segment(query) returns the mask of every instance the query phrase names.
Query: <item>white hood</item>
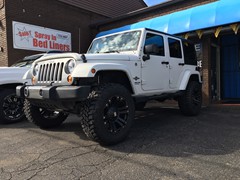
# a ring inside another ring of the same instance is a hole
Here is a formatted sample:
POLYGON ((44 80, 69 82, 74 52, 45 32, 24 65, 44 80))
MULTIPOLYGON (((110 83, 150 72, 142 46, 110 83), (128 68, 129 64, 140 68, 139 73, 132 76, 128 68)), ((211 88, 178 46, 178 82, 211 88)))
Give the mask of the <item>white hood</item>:
POLYGON ((17 83, 24 83, 26 80, 25 81, 22 79, 24 75, 28 70, 30 68, 22 67, 0 67, 0 84, 4 84, 17 83))
POLYGON ((35 61, 34 63, 37 63, 41 61, 52 60, 56 59, 60 59, 67 58, 65 59, 72 58, 73 58, 80 61, 83 61, 82 56, 84 55, 86 58, 87 62, 90 61, 125 61, 138 60, 139 58, 138 56, 132 53, 116 53, 94 54, 87 54, 69 53, 60 53, 58 54, 52 54, 45 57, 42 57, 35 61))
POLYGON ((100 60, 106 61, 104 60, 119 61, 124 61, 137 60, 138 58, 138 56, 133 54, 127 54, 113 53, 115 54, 111 53, 107 53, 109 54, 85 54, 86 60, 88 61, 95 60, 102 61, 100 60))

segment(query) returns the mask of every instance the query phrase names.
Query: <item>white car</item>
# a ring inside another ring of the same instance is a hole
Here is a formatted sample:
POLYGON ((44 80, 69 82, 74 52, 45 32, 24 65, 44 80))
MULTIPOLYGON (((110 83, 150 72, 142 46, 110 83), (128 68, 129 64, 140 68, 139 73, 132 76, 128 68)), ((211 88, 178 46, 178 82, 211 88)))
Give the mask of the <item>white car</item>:
POLYGON ((139 109, 144 108, 146 101, 153 100, 163 101, 167 99, 173 99, 178 101, 179 107, 182 113, 189 116, 196 115, 200 112, 202 99, 202 82, 200 72, 197 62, 195 49, 192 43, 184 39, 161 32, 149 29, 137 29, 108 35, 94 39, 87 53, 85 54, 69 53, 57 54, 42 58, 34 62, 28 76, 32 78, 32 85, 17 86, 17 95, 26 98, 24 105, 24 109, 27 119, 41 128, 52 128, 60 125, 67 117, 67 113, 74 113, 79 115, 83 130, 89 138, 102 144, 114 144, 124 140, 127 136, 133 123, 135 109, 139 109), (43 114, 42 110, 49 110, 45 112, 52 115, 47 117, 43 114))
POLYGON ((0 119, 0 123, 11 123, 20 121, 24 119, 25 118, 23 110, 23 106, 24 98, 17 97, 16 94, 16 86, 21 85, 27 83, 31 83, 31 79, 27 79, 23 80, 22 78, 24 75, 29 69, 34 61, 39 58, 43 56, 45 54, 37 54, 35 55, 27 56, 23 59, 14 64, 10 67, 0 67, 0 119))

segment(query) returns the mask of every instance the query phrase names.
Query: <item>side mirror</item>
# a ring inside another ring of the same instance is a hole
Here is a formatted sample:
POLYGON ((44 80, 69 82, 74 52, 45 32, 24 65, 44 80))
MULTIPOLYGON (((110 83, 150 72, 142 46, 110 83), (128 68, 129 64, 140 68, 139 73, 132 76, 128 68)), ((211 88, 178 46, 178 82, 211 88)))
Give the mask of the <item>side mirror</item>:
POLYGON ((150 59, 150 55, 148 54, 144 54, 142 58, 144 62, 145 61, 146 61, 150 59))
POLYGON ((150 59, 150 55, 152 54, 155 55, 153 54, 158 54, 159 52, 159 47, 155 44, 148 44, 150 45, 145 45, 144 48, 144 53, 145 55, 143 57, 143 61, 149 60, 150 59))

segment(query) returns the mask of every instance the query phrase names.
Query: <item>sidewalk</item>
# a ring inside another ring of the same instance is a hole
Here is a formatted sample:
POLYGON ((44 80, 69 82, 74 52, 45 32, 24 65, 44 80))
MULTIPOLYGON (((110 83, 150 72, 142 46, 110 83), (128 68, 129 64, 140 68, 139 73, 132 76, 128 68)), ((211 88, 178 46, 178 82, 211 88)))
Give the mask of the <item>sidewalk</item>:
POLYGON ((240 113, 240 104, 238 103, 214 103, 216 104, 212 104, 207 107, 208 108, 212 110, 227 112, 229 112, 240 113))

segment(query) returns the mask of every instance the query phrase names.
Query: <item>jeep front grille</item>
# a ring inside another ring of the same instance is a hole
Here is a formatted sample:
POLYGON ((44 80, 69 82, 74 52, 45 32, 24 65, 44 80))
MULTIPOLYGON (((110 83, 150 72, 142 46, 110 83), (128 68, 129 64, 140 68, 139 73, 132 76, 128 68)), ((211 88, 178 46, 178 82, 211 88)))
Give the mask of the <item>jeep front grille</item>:
POLYGON ((40 67, 38 77, 38 82, 57 82, 62 81, 62 73, 64 65, 64 63, 63 62, 59 63, 59 62, 57 63, 49 63, 41 64, 40 67))

